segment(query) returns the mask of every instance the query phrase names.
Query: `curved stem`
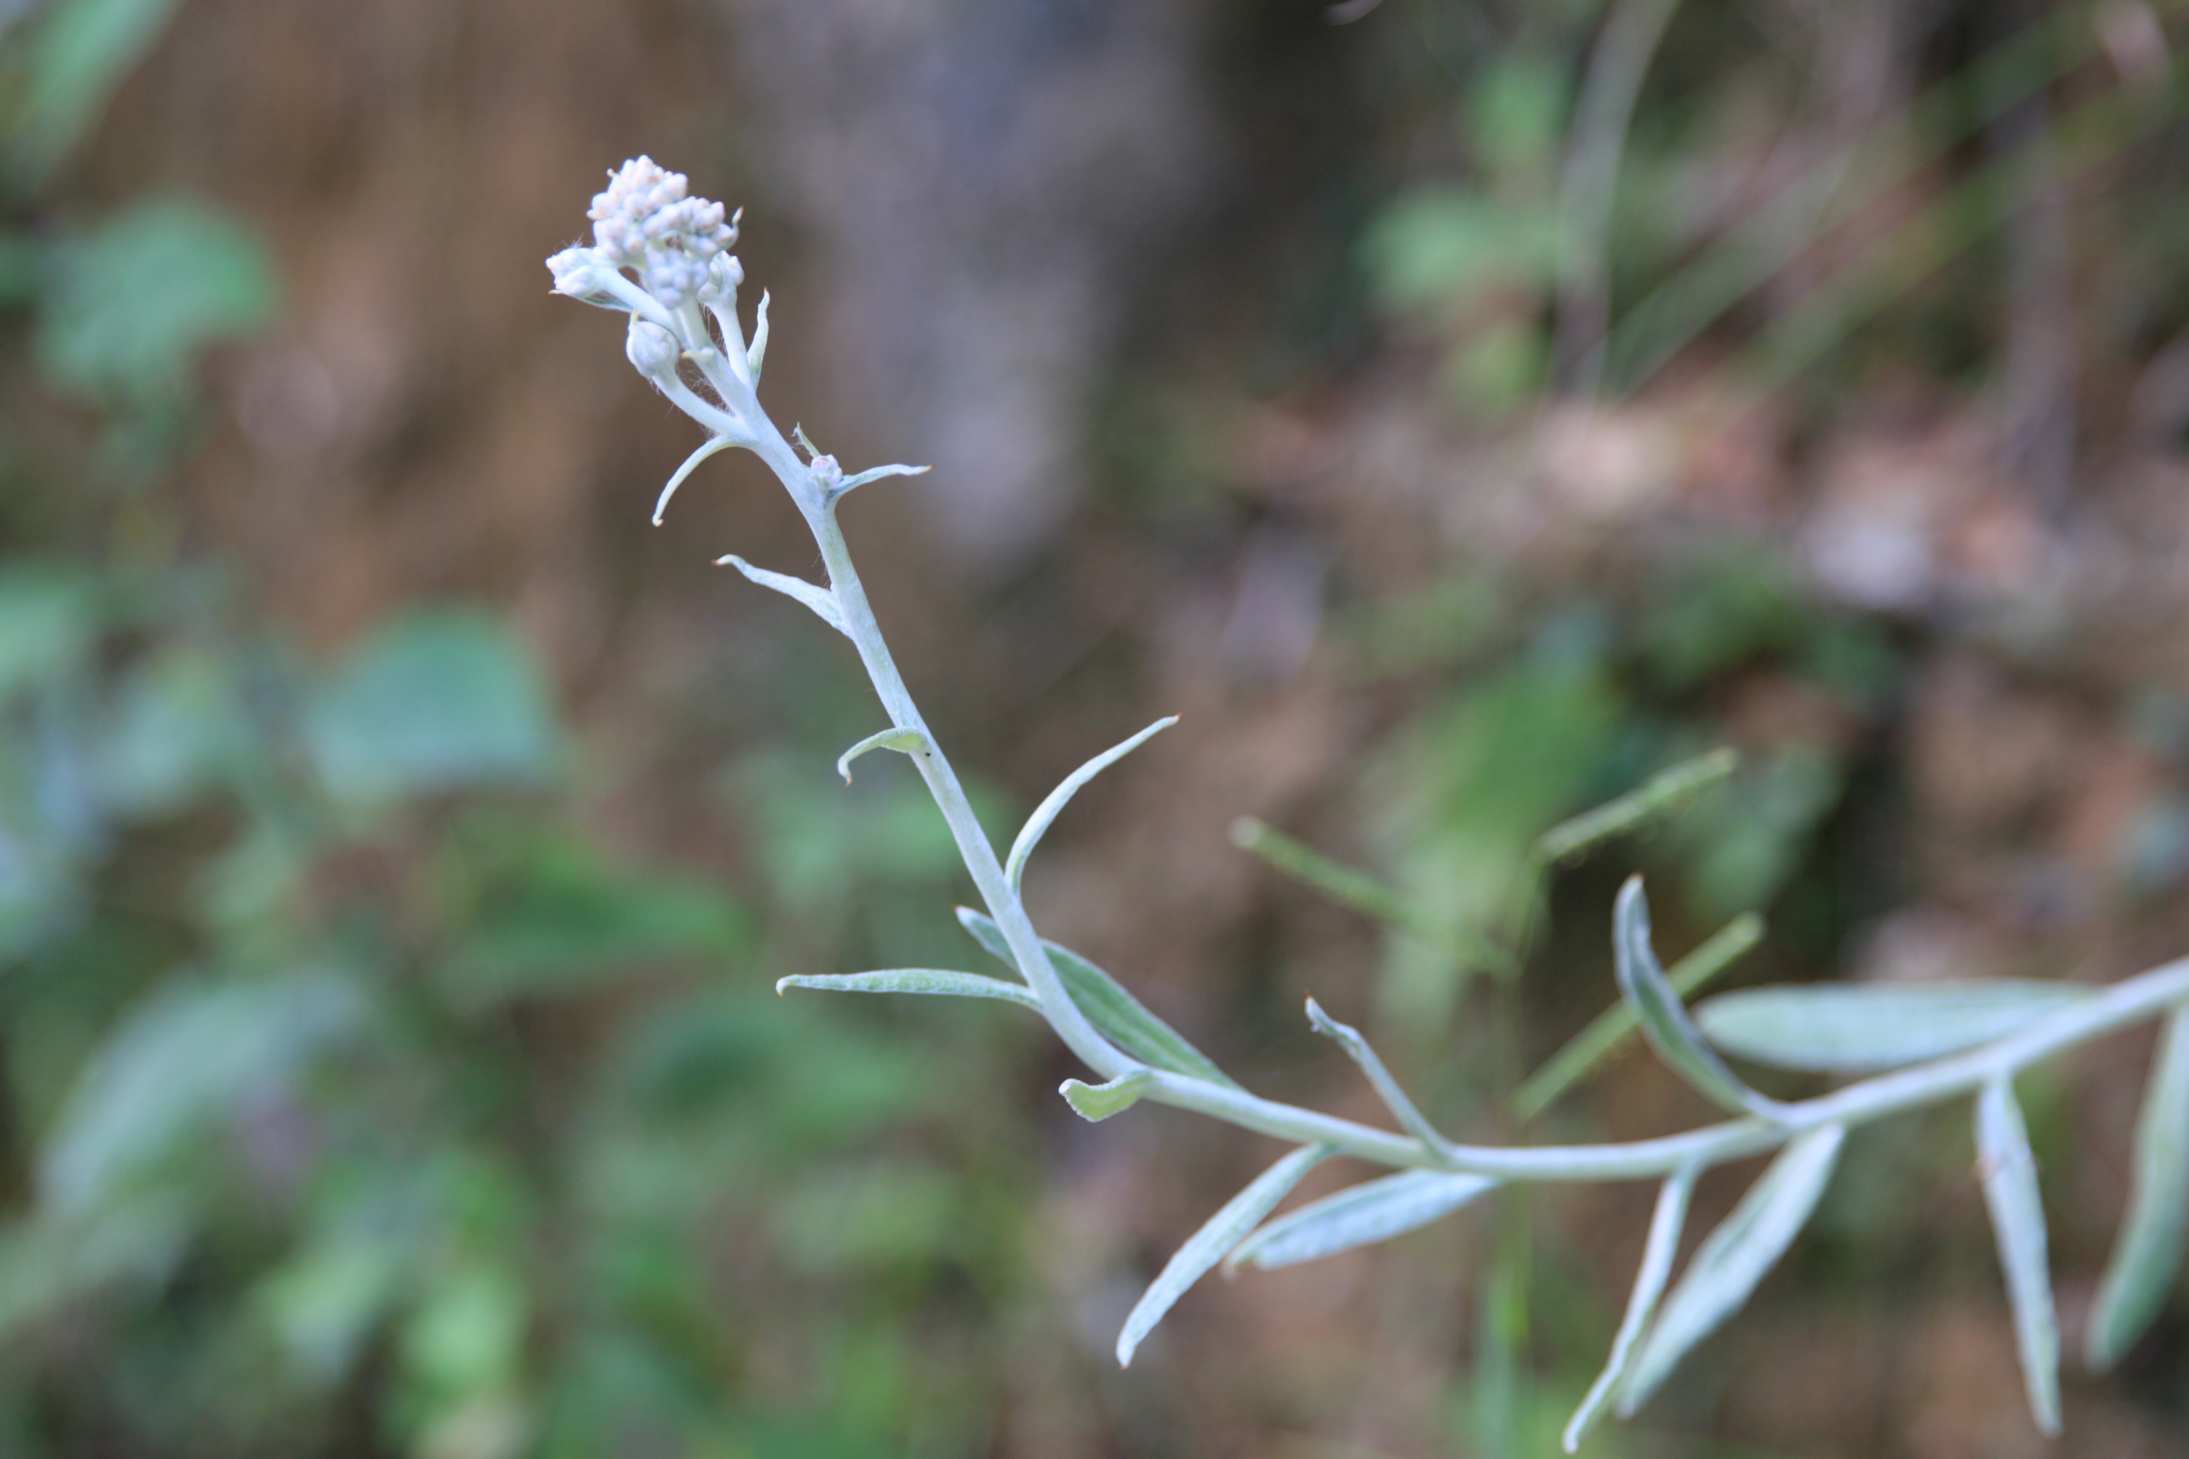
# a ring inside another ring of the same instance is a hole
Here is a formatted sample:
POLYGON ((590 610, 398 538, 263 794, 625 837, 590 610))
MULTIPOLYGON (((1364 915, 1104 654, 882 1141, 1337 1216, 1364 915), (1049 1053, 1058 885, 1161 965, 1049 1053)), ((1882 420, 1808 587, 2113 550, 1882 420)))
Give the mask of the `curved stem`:
POLYGON ((842 623, 894 728, 918 732, 924 746, 909 753, 956 842, 962 861, 1050 1026, 1074 1053, 1103 1077, 1145 1076, 1143 1099, 1196 1112, 1255 1132, 1388 1166, 1451 1170, 1518 1182, 1593 1182, 1655 1178, 1764 1153, 1807 1131, 1830 1125, 1853 1126, 1969 1093, 1996 1078, 2189 1002, 2189 958, 2160 966, 2095 994, 2087 1001, 2029 1030, 1974 1050, 1864 1080, 1815 1098, 1779 1106, 1774 1120, 1737 1119, 1670 1136, 1621 1143, 1526 1147, 1472 1146, 1402 1135, 1142 1064, 1105 1039, 1068 995, 957 776, 917 708, 881 632, 837 520, 835 498, 769 419, 746 372, 711 368, 707 374, 731 413, 753 433, 749 445, 780 479, 803 514, 823 558, 842 623))

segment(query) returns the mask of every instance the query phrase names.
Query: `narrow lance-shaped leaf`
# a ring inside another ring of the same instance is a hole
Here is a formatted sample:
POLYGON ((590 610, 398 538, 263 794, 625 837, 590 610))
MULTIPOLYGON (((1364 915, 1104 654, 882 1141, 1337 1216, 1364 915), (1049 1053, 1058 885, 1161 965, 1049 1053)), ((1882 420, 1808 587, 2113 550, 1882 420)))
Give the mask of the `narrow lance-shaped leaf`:
POLYGON ((770 337, 770 294, 764 289, 756 309, 754 333, 746 352, 748 370, 752 383, 757 386, 762 376, 766 351, 770 337))
POLYGON ((2137 1126, 2135 1167, 2128 1208, 2117 1244, 2100 1285, 2086 1338, 2086 1360, 2093 1369, 2109 1369, 2136 1341, 2160 1311, 2179 1271, 2185 1237, 2189 1237, 2189 1009, 2177 1009, 2166 1021, 2137 1126))
POLYGON ((862 486, 885 478, 918 476, 928 473, 933 467, 926 465, 909 465, 898 462, 865 469, 846 476, 837 484, 831 495, 837 499, 862 486))
MULTIPOLYGON (((1146 1065, 1234 1088, 1239 1087, 1218 1067, 1100 967, 1070 949, 1045 939, 1042 944, 1069 996, 1101 1033, 1126 1053, 1146 1065)), ((983 948, 1008 966, 1017 967, 1000 927, 989 916, 969 908, 958 908, 958 920, 983 948)))
MULTIPOLYGON (((1618 1049, 1635 1033, 1640 1023, 1631 1003, 1622 998, 1607 1008, 1551 1056, 1514 1092, 1513 1111, 1524 1121, 1536 1118, 1618 1049)), ((1734 919, 1668 970, 1667 978, 1676 993, 1686 998, 1716 979, 1763 939, 1763 920, 1754 913, 1746 913, 1734 919)))
POLYGON ((736 554, 729 554, 717 559, 717 565, 731 566, 755 584, 769 588, 795 600, 807 607, 840 633, 848 633, 834 594, 829 590, 795 577, 757 567, 736 554))
POLYGON ((926 738, 917 730, 901 728, 890 728, 866 737, 847 749, 838 759, 837 769, 845 784, 852 784, 851 764, 858 758, 875 750, 886 749, 910 755, 918 753, 926 748, 926 738))
POLYGON ((1163 730, 1178 722, 1178 716, 1172 715, 1160 719, 1129 738, 1087 761, 1063 780, 1037 807, 1025 823, 1011 847, 1006 860, 1006 877, 1015 889, 1020 885, 1026 863, 1049 827, 1077 792, 1102 771, 1163 730))
POLYGON ((1569 1454, 1577 1451, 1581 1440, 1619 1388, 1642 1336, 1669 1281, 1697 1173, 1691 1166, 1671 1175, 1660 1188, 1633 1293, 1615 1337, 1605 1367, 1590 1388, 1563 1432, 1562 1445, 1569 1454))
POLYGON ((1648 905, 1639 875, 1624 884, 1615 904, 1615 969, 1621 990, 1635 1010, 1646 1036, 1666 1062, 1699 1092, 1731 1110, 1781 1122, 1786 1107, 1746 1086, 1706 1044, 1667 978, 1651 946, 1648 905))
POLYGON ((1662 1311, 1634 1357, 1616 1408, 1621 1417, 1631 1415, 1663 1384, 1687 1353, 1739 1310, 1807 1223, 1828 1183, 1846 1133, 1842 1126, 1830 1125, 1800 1135, 1788 1144, 1728 1217, 1707 1238, 1667 1298, 1662 1311))
POLYGON ((1128 1315, 1115 1347, 1120 1367, 1128 1366, 1139 1344, 1184 1293, 1245 1238, 1328 1152, 1324 1146, 1308 1146, 1295 1150, 1276 1163, 1220 1208, 1174 1255, 1128 1315))
POLYGON ((2059 1335, 2047 1260, 2047 1236, 2035 1164, 2024 1122, 2006 1077, 1987 1083, 1978 1097, 1976 1112, 1977 1141, 1984 1189, 2011 1301, 2019 1353, 2032 1414, 2039 1428, 2048 1435, 2059 1433, 2059 1335))
POLYGON ((1441 1150, 1447 1143, 1408 1097, 1366 1040, 1358 1031, 1329 1017, 1311 996, 1306 1001, 1307 1018, 1316 1031, 1332 1039, 1359 1065, 1371 1086, 1401 1126, 1431 1150, 1441 1150))
POLYGON ((652 518, 653 526, 661 525, 672 498, 697 467, 707 459, 723 450, 743 443, 731 436, 716 435, 712 437, 691 453, 673 474, 659 494, 652 518))
POLYGON ((776 989, 779 995, 791 988, 852 993, 945 996, 999 1000, 1039 1010, 1039 997, 1022 985, 982 975, 939 969, 890 969, 838 975, 792 975, 777 980, 776 989))
POLYGON ((1695 1020, 1713 1046, 1739 1057, 1780 1068, 1815 1072, 1868 1072, 1905 1066, 1986 1044, 2013 1034, 2090 996, 2087 990, 2068 983, 1999 979, 1981 981, 1765 988, 1722 994, 1696 1007, 1695 1020))
POLYGON ((1391 1239, 1440 1220, 1498 1185, 1496 1179, 1471 1174, 1413 1170, 1366 1181, 1277 1218, 1248 1236, 1225 1261, 1227 1271, 1243 1265, 1269 1271, 1391 1239))

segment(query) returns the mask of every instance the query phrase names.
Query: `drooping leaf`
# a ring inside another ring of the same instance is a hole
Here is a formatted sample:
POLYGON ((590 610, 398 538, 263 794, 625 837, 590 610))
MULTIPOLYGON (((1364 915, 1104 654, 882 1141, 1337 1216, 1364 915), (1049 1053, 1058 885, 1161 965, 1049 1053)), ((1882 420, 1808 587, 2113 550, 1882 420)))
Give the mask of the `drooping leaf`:
POLYGON ((875 750, 887 749, 910 755, 920 752, 926 747, 927 741, 919 731, 900 727, 892 727, 868 736, 854 744, 839 756, 836 769, 847 786, 853 782, 851 764, 859 758, 875 750))
POLYGON ((1314 1202, 1268 1223, 1245 1239, 1226 1260, 1227 1270, 1242 1265, 1269 1271, 1391 1239, 1426 1226, 1463 1207, 1498 1184, 1492 1177, 1417 1169, 1373 1179, 1314 1202))
POLYGON ((330 791, 343 800, 378 802, 406 795, 494 786, 539 784, 550 776, 560 755, 551 705, 530 656, 502 623, 481 613, 437 612, 408 615, 376 631, 313 699, 307 713, 307 740, 320 774, 330 791))
POLYGON ((1290 1152, 1230 1200, 1193 1234, 1164 1267, 1128 1316, 1117 1341, 1116 1354, 1121 1367, 1128 1366, 1138 1346, 1178 1299, 1243 1240, 1327 1153, 1323 1146, 1306 1146, 1290 1152))
POLYGON ((336 973, 318 972, 250 982, 179 982, 142 1004, 113 1033, 84 1069, 41 1151, 40 1193, 56 1212, 75 1213, 101 1201, 114 1186, 164 1154, 173 1142, 227 1111, 249 1094, 293 1075, 362 1023, 368 1009, 354 982, 336 973))
POLYGON ((1741 1308, 1807 1223, 1827 1185, 1846 1134, 1842 1126, 1830 1125, 1799 1135, 1787 1145, 1729 1216, 1706 1239, 1667 1298, 1663 1308, 1634 1357, 1616 1408, 1622 1417, 1633 1414, 1662 1385, 1685 1355, 1741 1308))
POLYGON ((1564 1430, 1561 1443, 1568 1454, 1577 1452, 1581 1440, 1618 1390, 1644 1332, 1669 1281, 1697 1173, 1692 1167, 1675 1173, 1664 1182, 1655 1207, 1634 1289, 1604 1366, 1564 1430))
POLYGON ((1658 961, 1651 944, 1648 904, 1639 875, 1624 884, 1615 903, 1615 967, 1621 991, 1634 1008, 1646 1036, 1668 1064, 1699 1092, 1735 1112, 1776 1120, 1783 1117, 1784 1107, 1745 1085, 1706 1044, 1658 961))
POLYGON ((2047 1235, 2034 1158, 2023 1119, 2007 1078, 1988 1082, 1978 1097, 1976 1112, 1977 1142, 1986 1203, 1992 1219, 2012 1307, 2018 1347, 2030 1407, 2038 1427, 2049 1436, 2059 1432, 2059 1334, 2047 1260, 2047 1235))
POLYGON ((839 975, 794 975, 778 979, 776 987, 779 994, 790 988, 856 993, 926 995, 989 999, 1015 1003, 1038 1011, 1041 1003, 1033 992, 1022 985, 981 975, 939 969, 890 969, 839 975))
POLYGON ((1163 730, 1178 722, 1178 716, 1172 715, 1158 720, 1127 739, 1087 761, 1065 778, 1036 808, 1028 818, 1011 847, 1006 862, 1006 877, 1015 889, 1021 884, 1026 863, 1049 827, 1077 792, 1102 771, 1163 730))
MULTIPOLYGON (((1073 1001, 1103 1035, 1132 1057, 1149 1066, 1236 1088, 1236 1083, 1101 968, 1064 946, 1044 939, 1043 944, 1060 979, 1073 1001)), ((959 921, 983 948, 1007 965, 1016 966, 1000 928, 992 918, 970 908, 958 908, 959 921)))
POLYGON ((2088 998, 2088 990, 2068 983, 1999 979, 1955 982, 1764 988, 1721 994, 1696 1007, 1695 1020, 1711 1043, 1731 1054, 1774 1067, 1815 1072, 1866 1072, 1899 1067, 1994 1042, 2088 998))
POLYGON ((1138 1103, 1151 1082, 1151 1075, 1145 1070, 1130 1073, 1098 1085, 1091 1085, 1077 1079, 1067 1079, 1060 1087, 1060 1093, 1077 1113, 1090 1122, 1101 1122, 1138 1103))
POLYGON ((2127 1214, 2100 1287, 2087 1332, 2086 1360, 2093 1369, 2107 1370, 2135 1343, 2163 1306, 2180 1268, 2184 1239, 2189 1236, 2189 1010, 2177 1009, 2166 1021, 2137 1125, 2135 1166, 2127 1214))

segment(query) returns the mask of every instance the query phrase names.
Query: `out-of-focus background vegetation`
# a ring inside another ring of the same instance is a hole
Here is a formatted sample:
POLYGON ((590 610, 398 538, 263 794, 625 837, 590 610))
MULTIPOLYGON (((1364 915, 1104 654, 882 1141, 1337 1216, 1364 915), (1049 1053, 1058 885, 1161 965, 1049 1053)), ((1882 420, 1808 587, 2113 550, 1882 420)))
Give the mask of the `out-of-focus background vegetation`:
MULTIPOLYGON (((626 368, 614 320, 549 298, 541 257, 577 236, 604 168, 644 150, 749 211, 745 259, 776 300, 769 398, 848 461, 933 460, 934 476, 862 492, 847 522, 909 676, 1001 834, 1078 760, 1167 710, 1186 720, 1075 803, 1028 880, 1044 930, 1097 956, 1248 1084, 1375 1119, 1350 1066, 1303 1026, 1305 992, 1367 1029, 1447 1127, 1486 1138, 1614 1138, 1672 1130, 1706 1111, 1632 1051, 1533 1121, 1514 1113, 1516 1083, 1609 1000, 1608 899, 1626 870, 1651 874, 1668 957, 1752 909, 1770 933, 1732 978, 2115 977, 2189 948, 2189 24, 2172 0, 1393 0, 1380 5, 1178 0, 0 1, 0 1454, 12 1459, 1055 1459, 1541 1455, 1602 1354, 1638 1250, 1647 1190, 1551 1190, 1477 1209, 1386 1249, 1192 1293, 1129 1373, 1108 1357, 1118 1318, 1171 1247, 1274 1152, 1258 1139, 1152 1108, 1092 1129, 1053 1096, 1069 1058, 1007 1008, 772 996, 781 973, 979 964, 949 913, 967 889, 914 780, 879 764, 847 792, 829 760, 878 721, 853 662, 812 618, 708 565, 730 549, 787 571, 814 565, 796 517, 750 462, 711 464, 658 531, 644 513, 694 433, 626 368), (1534 893, 1527 848, 1547 825, 1721 742, 1744 754, 1732 781, 1534 893), (1231 844, 1234 818, 1255 816, 1373 876, 1406 912, 1398 929, 1316 895, 1231 844)), ((2121 1376, 2070 1385, 2067 1439, 2047 1450, 2028 1427, 1963 1120, 1945 1114, 1861 1134, 1811 1238, 1641 1421, 1593 1440, 1602 1456, 2159 1457, 2189 1446, 2189 1308, 2180 1302, 2121 1376)), ((2120 1206, 2142 1049, 2129 1038, 2027 1082, 2071 1334, 2120 1206)))

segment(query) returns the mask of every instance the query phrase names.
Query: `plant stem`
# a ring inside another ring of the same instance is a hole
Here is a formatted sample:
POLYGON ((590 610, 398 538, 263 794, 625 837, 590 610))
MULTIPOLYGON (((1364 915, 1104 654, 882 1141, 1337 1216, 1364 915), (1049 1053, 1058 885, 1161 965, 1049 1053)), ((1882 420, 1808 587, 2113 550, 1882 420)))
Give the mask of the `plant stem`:
POLYGON ((1042 1014, 1065 1044, 1090 1067, 1110 1079, 1137 1071, 1141 1066, 1102 1037, 1066 993, 956 774, 913 701, 874 616, 839 525, 834 500, 812 493, 812 475, 771 424, 763 433, 759 453, 784 482, 800 506, 820 550, 845 628, 893 725, 920 734, 924 746, 910 755, 953 837, 975 889, 1002 931, 1022 975, 1041 1001, 1042 1014))
POLYGON ((751 387, 716 378, 717 389, 730 384, 739 413, 758 435, 752 447, 783 482, 804 515, 822 555, 845 629, 893 726, 918 733, 922 745, 909 753, 957 843, 964 865, 1053 1030, 1079 1058, 1106 1078, 1146 1074, 1145 1099, 1202 1114, 1250 1130, 1386 1166, 1453 1170, 1520 1182, 1592 1182, 1656 1178, 1764 1153, 1809 1130, 1831 1125, 1853 1126, 1962 1095, 2034 1063, 2189 1002, 2189 958, 2169 963, 2107 988, 2041 1026, 1974 1050, 1854 1083, 1822 1096, 1785 1105, 1777 1120, 1738 1119, 1670 1136, 1628 1142, 1568 1146, 1494 1147, 1423 1141, 1168 1071, 1148 1069, 1109 1042, 1070 999, 946 756, 927 727, 884 640, 836 518, 836 502, 759 407, 751 387))

